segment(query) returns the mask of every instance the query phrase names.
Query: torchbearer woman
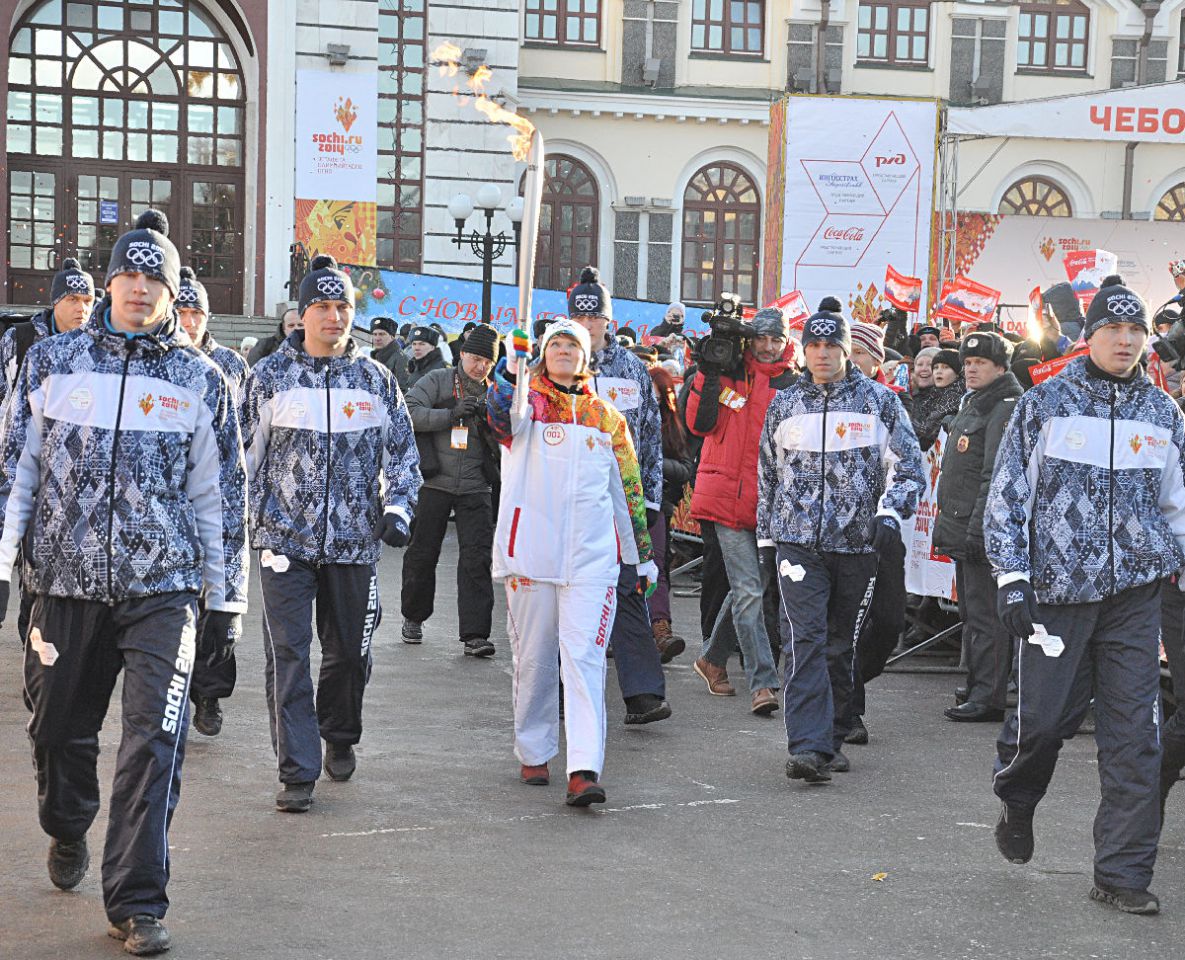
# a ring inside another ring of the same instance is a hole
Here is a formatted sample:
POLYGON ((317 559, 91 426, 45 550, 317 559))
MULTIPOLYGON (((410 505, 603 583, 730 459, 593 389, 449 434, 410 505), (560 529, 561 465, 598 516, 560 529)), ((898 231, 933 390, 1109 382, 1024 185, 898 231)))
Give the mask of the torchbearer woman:
POLYGON ((487 397, 491 427, 503 448, 501 502, 494 546, 493 577, 505 581, 514 668, 515 749, 524 783, 544 785, 548 782, 548 763, 559 751, 558 683, 562 673, 567 751, 567 805, 584 806, 606 800, 599 780, 604 761, 606 648, 613 627, 620 564, 637 565, 639 589, 647 592, 656 581, 638 462, 624 417, 592 393, 587 384, 590 344, 588 333, 577 324, 563 319, 547 327, 540 344, 540 360, 529 372, 520 367, 529 382, 521 385, 500 361, 487 397))

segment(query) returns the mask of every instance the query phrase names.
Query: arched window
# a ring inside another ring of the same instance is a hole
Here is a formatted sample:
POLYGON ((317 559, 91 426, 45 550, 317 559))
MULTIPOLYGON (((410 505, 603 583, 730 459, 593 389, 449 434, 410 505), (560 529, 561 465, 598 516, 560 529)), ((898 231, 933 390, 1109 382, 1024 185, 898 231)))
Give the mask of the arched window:
POLYGON ((116 238, 149 204, 163 209, 170 218, 172 239, 209 288, 212 309, 237 312, 242 306, 242 245, 245 111, 242 73, 229 38, 197 0, 176 0, 148 5, 134 0, 47 0, 32 7, 12 33, 8 64, 7 143, 10 193, 9 246, 9 295, 15 302, 44 302, 48 281, 62 257, 77 254, 85 269, 101 274, 116 238))
POLYGON ((998 212, 1002 214, 1057 217, 1071 217, 1073 213, 1071 202, 1062 188, 1055 182, 1045 177, 1033 176, 1017 181, 1005 192, 1000 202, 998 212))
POLYGON ((754 304, 759 290, 760 200, 755 183, 745 171, 732 163, 717 163, 702 168, 693 176, 684 192, 682 223, 681 300, 692 303, 711 303, 726 291, 738 295, 744 303, 754 304))
POLYGON ((1185 181, 1169 189, 1160 200, 1155 211, 1155 220, 1185 222, 1185 181))
POLYGON ((599 219, 599 192, 597 183, 589 168, 575 158, 558 154, 546 159, 536 260, 535 286, 545 289, 565 289, 577 280, 583 267, 597 262, 599 219))

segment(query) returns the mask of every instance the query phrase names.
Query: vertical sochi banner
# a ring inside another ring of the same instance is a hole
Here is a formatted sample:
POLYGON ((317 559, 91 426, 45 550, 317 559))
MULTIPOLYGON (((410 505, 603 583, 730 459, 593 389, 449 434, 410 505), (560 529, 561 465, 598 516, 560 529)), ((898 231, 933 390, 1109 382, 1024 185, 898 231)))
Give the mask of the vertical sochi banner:
POLYGON ((297 70, 297 86, 295 194, 295 239, 305 245, 310 257, 320 253, 332 254, 340 263, 368 266, 376 264, 377 202, 378 74, 297 70))
POLYGON ((827 294, 838 297, 855 320, 870 320, 887 303, 882 290, 887 267, 922 280, 923 291, 928 288, 938 117, 937 102, 846 97, 792 96, 786 100, 784 128, 771 122, 771 136, 783 136, 784 194, 768 206, 772 215, 766 229, 781 232, 781 263, 770 263, 771 270, 780 267, 779 290, 800 290, 812 309, 827 294))

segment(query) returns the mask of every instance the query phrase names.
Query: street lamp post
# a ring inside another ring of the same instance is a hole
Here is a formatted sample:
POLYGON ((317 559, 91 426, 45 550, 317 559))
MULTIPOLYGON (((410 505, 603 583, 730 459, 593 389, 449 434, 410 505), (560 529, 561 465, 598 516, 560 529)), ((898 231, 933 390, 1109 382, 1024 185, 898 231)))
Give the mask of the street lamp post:
POLYGON ((492 270, 494 261, 500 258, 508 247, 518 250, 523 212, 523 200, 516 196, 505 208, 513 229, 513 238, 500 231, 496 234, 492 231, 494 212, 501 206, 502 198, 501 190, 496 185, 487 183, 479 188, 476 198, 476 204, 485 214, 485 233, 475 230, 465 236, 465 223, 475 210, 474 200, 465 194, 457 194, 449 203, 448 210, 455 222, 457 234, 452 241, 460 250, 467 242, 475 256, 482 262, 482 322, 492 323, 492 270))

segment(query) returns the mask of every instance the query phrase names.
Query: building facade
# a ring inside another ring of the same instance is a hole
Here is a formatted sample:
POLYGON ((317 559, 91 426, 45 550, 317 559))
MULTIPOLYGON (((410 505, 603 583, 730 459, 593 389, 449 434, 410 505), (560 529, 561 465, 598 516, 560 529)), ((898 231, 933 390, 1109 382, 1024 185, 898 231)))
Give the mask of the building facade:
MULTIPOLYGON (((728 289, 753 302, 761 287, 770 103, 788 92, 923 97, 960 105, 1019 101, 1185 78, 1185 0, 1141 4, 1127 0, 940 0, 482 0, 0 0, 0 21, 8 25, 9 58, 0 85, 6 109, 0 140, 6 161, 0 196, 9 215, 0 267, 0 297, 10 303, 37 303, 61 258, 77 253, 85 266, 100 274, 115 238, 149 203, 167 210, 178 245, 206 283, 218 312, 266 315, 289 298, 290 249, 296 237, 295 156, 299 69, 378 73, 380 127, 374 234, 377 266, 456 277, 481 275, 472 251, 453 243, 457 229, 447 209, 451 196, 493 182, 508 200, 523 175, 506 144, 508 129, 477 114, 464 85, 485 64, 494 101, 532 119, 548 141, 548 161, 537 277, 541 287, 566 288, 586 262, 598 263, 617 296, 704 303, 728 289), (459 51, 459 76, 441 69, 433 57, 444 43, 459 51)), ((962 144, 960 209, 1043 216, 1152 218, 1185 222, 1185 158, 1178 146, 1018 138, 962 144)), ((510 281, 513 260, 508 254, 495 266, 495 280, 510 281)), ((510 230, 498 213, 494 229, 510 230)))

